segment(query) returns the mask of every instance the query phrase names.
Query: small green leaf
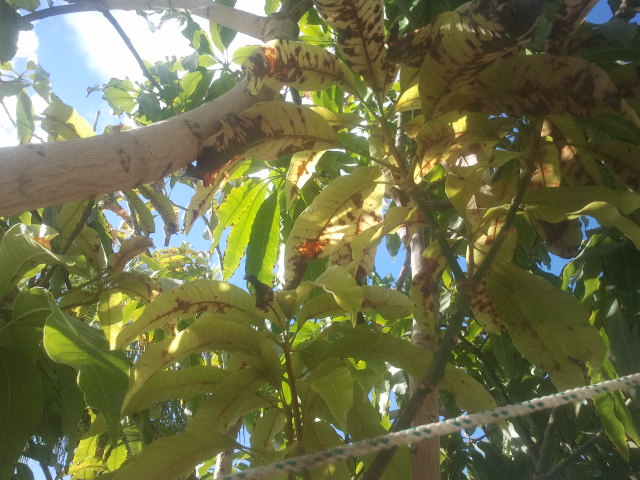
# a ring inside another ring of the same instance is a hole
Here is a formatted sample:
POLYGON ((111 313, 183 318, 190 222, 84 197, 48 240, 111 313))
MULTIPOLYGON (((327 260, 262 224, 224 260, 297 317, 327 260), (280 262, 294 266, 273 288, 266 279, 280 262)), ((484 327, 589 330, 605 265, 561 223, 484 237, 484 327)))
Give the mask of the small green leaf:
POLYGON ((278 192, 273 192, 261 205, 252 226, 251 233, 247 247, 245 263, 245 269, 246 275, 253 274, 262 282, 269 284, 272 280, 274 267, 277 261, 278 255, 280 235, 280 206, 278 192))

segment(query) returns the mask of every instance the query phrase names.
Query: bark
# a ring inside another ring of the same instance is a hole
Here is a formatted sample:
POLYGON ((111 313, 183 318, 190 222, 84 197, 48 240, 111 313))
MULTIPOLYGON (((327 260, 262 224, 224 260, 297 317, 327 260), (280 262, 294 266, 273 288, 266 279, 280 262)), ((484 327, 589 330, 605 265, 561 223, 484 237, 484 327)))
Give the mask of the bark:
POLYGON ((245 82, 241 82, 238 86, 222 96, 191 111, 143 128, 111 134, 53 143, 35 144, 0 148, 0 215, 19 213, 29 210, 87 198, 159 180, 195 160, 203 141, 214 133, 217 120, 227 113, 242 111, 252 105, 271 96, 271 92, 255 96, 248 93, 245 82))
MULTIPOLYGON (((412 480, 440 480, 440 440, 438 436, 418 442, 414 445, 412 461, 412 480)), ((437 422, 439 417, 439 407, 437 390, 428 395, 417 412, 413 419, 412 425, 415 426, 437 422)), ((438 344, 435 328, 424 326, 414 319, 411 338, 413 344, 431 352, 435 352, 438 344)), ((427 247, 424 229, 412 236, 411 241, 411 265, 414 278, 425 266, 422 260, 422 254, 427 247)), ((410 377, 409 384, 411 395, 419 388, 422 379, 418 377, 410 377)), ((436 309, 439 304, 439 300, 435 300, 436 309)), ((437 319, 437 310, 435 314, 437 319)))
MULTIPOLYGON (((298 27, 296 22, 284 15, 276 14, 265 16, 260 16, 231 7, 209 0, 86 0, 79 1, 77 0, 71 3, 85 11, 92 10, 166 10, 187 11, 193 15, 199 16, 208 20, 265 42, 277 38, 296 38, 298 33, 298 27)), ((34 14, 25 16, 25 21, 35 17, 38 12, 34 14)))

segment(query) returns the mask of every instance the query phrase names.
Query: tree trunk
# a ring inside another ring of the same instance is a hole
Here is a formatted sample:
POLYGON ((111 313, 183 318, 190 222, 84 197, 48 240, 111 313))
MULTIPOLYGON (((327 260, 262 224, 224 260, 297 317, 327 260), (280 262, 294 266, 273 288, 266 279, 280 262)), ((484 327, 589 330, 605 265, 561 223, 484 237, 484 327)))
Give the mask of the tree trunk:
MULTIPOLYGON (((414 444, 412 463, 412 480, 440 480, 440 442, 438 436, 414 444)), ((431 352, 435 351, 437 347, 436 323, 438 316, 439 299, 434 297, 432 316, 433 322, 422 322, 414 316, 411 340, 413 344, 431 352)), ((426 233, 423 229, 411 237, 411 257, 412 279, 416 280, 419 274, 424 274, 426 266, 422 258, 422 254, 426 248, 426 233)), ((439 407, 437 390, 436 390, 426 398, 413 420, 414 426, 436 422, 439 417, 439 407)), ((409 385, 411 394, 419 387, 420 377, 410 377, 409 385)), ((431 291, 424 294, 435 296, 431 291)))

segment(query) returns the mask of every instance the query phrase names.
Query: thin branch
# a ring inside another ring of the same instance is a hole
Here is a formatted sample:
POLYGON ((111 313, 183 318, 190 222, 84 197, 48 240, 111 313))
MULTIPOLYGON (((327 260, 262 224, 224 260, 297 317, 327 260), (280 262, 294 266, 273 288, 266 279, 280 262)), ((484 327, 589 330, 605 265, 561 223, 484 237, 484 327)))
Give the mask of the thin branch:
POLYGON ((599 431, 576 449, 568 456, 556 464, 552 469, 545 473, 540 475, 536 475, 533 480, 551 480, 564 469, 580 457, 583 453, 585 451, 602 438, 603 432, 599 431))
POLYGON ((102 9, 101 12, 104 16, 112 25, 136 60, 145 77, 149 80, 151 84, 157 88, 163 98, 165 97, 163 88, 156 80, 146 66, 129 37, 110 11, 106 9, 102 9))
MULTIPOLYGON (((505 240, 516 216, 530 182, 531 177, 535 170, 535 162, 531 161, 527 161, 526 165, 521 172, 518 188, 507 213, 505 217, 504 222, 490 249, 481 263, 473 276, 472 281, 477 282, 481 281, 485 274, 487 272, 505 240)), ((540 138, 540 132, 541 124, 534 131, 534 143, 531 149, 530 157, 536 156, 539 152, 540 138)))
MULTIPOLYGON (((426 397, 434 391, 438 383, 444 376, 445 368, 449 360, 468 310, 468 296, 460 291, 453 308, 453 312, 451 321, 437 351, 435 353, 427 374, 422 379, 420 388, 416 390, 402 410, 390 429, 393 432, 409 428, 413 419, 426 397)), ((380 452, 364 475, 363 480, 378 480, 383 474, 395 453, 396 447, 380 452)))
POLYGON ((44 462, 40 461, 38 462, 39 464, 41 469, 46 480, 53 480, 53 476, 52 476, 51 472, 48 467, 44 462))
POLYGON ((412 249, 408 242, 405 246, 406 254, 404 262, 398 275, 396 281, 396 291, 403 291, 403 287, 407 276, 409 272, 411 263, 411 253, 412 249))
POLYGON ((549 470, 553 460, 552 456, 553 450, 553 446, 557 444, 556 438, 556 434, 558 427, 558 423, 555 415, 559 412, 558 408, 554 408, 550 413, 547 425, 544 434, 541 449, 536 464, 536 469, 534 477, 538 476, 549 470))

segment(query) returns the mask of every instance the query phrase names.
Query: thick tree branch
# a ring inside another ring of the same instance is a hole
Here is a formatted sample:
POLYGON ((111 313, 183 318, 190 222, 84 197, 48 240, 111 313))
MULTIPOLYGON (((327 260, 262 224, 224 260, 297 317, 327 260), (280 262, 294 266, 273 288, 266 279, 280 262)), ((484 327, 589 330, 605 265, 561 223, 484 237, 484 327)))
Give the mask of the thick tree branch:
POLYGON ((22 21, 27 24, 40 19, 58 15, 84 11, 125 10, 166 10, 185 11, 265 42, 277 38, 297 38, 298 27, 296 22, 284 15, 275 14, 267 17, 260 16, 208 0, 74 0, 71 5, 56 6, 40 10, 23 16, 22 21))
POLYGON ((128 188, 160 179, 196 159, 202 142, 212 135, 216 127, 216 121, 226 114, 241 111, 262 100, 268 99, 271 93, 265 93, 261 96, 253 96, 246 91, 246 84, 243 82, 226 94, 191 111, 144 128, 88 138, 52 143, 0 148, 0 215, 18 213, 32 209, 69 202, 128 188))

